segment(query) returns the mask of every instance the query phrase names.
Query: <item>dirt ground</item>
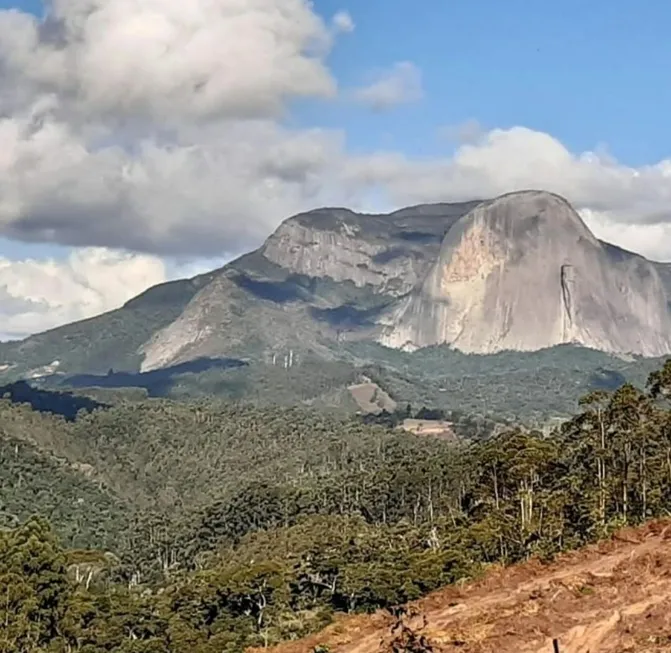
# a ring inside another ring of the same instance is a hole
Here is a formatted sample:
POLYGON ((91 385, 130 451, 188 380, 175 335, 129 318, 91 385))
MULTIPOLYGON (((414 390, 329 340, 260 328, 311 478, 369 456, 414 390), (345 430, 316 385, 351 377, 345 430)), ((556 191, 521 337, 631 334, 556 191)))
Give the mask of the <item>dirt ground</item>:
POLYGON ((440 420, 430 420, 412 419, 408 418, 403 421, 402 426, 404 430, 419 436, 430 436, 455 442, 458 440, 452 428, 452 423, 440 420))
MULTIPOLYGON (((425 638, 435 652, 488 653, 552 653, 554 638, 558 638, 560 653, 645 653, 671 650, 671 521, 657 521, 638 529, 624 529, 611 540, 565 555, 546 565, 534 561, 504 569, 491 570, 483 579, 469 585, 442 589, 409 606, 416 614, 406 619, 407 625, 425 638)), ((324 631, 304 640, 284 644, 274 649, 274 653, 309 653, 317 646, 327 646, 330 653, 373 653, 390 650, 390 629, 394 621, 388 614, 343 616, 324 631)))
POLYGON ((364 378, 364 382, 349 386, 348 389, 352 397, 362 411, 366 413, 378 414, 385 410, 392 413, 396 408, 396 404, 387 393, 376 384, 364 378))

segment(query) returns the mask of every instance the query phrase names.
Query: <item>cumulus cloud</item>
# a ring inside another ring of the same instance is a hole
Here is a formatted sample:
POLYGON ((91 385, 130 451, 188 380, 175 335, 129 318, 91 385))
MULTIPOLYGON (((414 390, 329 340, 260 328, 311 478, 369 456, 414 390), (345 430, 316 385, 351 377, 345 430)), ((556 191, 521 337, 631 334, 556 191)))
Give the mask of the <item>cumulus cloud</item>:
POLYGON ((398 62, 389 69, 378 73, 372 81, 367 85, 354 90, 351 95, 355 100, 377 111, 389 110, 399 105, 411 103, 421 100, 423 96, 422 79, 421 70, 411 62, 398 62))
POLYGON ((579 213, 592 232, 603 241, 615 244, 625 249, 638 253, 652 260, 661 261, 671 261, 671 222, 653 224, 627 223, 618 220, 618 216, 607 212, 600 212, 587 209, 582 209, 579 213))
POLYGON ((422 202, 484 198, 522 188, 543 188, 564 195, 580 210, 587 209, 607 215, 610 222, 635 225, 641 234, 654 234, 647 226, 671 221, 671 161, 635 169, 594 153, 573 154, 552 136, 520 127, 490 131, 446 156, 417 162, 395 152, 347 156, 343 134, 318 130, 288 130, 268 121, 233 122, 182 133, 169 144, 144 136, 130 149, 112 143, 94 146, 70 124, 57 118, 46 100, 0 123, 0 226, 5 236, 31 241, 50 241, 69 245, 119 247, 163 255, 231 256, 257 245, 286 216, 318 205, 359 205, 374 191, 387 198, 390 206, 422 202))
POLYGON ((219 255, 235 253, 259 243, 277 223, 277 219, 329 199, 328 171, 336 164, 341 150, 340 135, 313 130, 291 132, 265 120, 221 124, 215 129, 186 133, 168 144, 147 137, 137 141, 132 151, 115 144, 94 147, 70 126, 54 117, 51 111, 33 107, 28 112, 0 121, 0 140, 5 146, 0 153, 0 223, 6 236, 32 241, 56 241, 65 245, 118 247, 164 254, 219 255))
POLYGON ((329 183, 323 183, 342 150, 341 134, 282 128, 276 120, 295 97, 332 97, 337 87, 324 62, 337 34, 353 29, 353 21, 347 12, 338 12, 328 27, 306 0, 145 0, 52 0, 44 20, 19 11, 0 10, 0 82, 8 92, 0 95, 0 227, 2 235, 28 241, 52 241, 67 245, 121 247, 153 253, 208 256, 234 254, 259 242, 279 218, 329 199, 329 183))
POLYGON ((166 281, 166 267, 158 257, 113 251, 102 248, 87 248, 73 252, 67 260, 31 260, 13 261, 0 258, 0 315, 2 322, 0 337, 7 339, 17 338, 66 323, 90 317, 118 307, 150 286, 166 281))
POLYGON ((349 33, 353 32, 355 28, 355 24, 350 14, 346 11, 338 11, 334 16, 332 20, 332 24, 336 31, 340 33, 349 33))
POLYGON ((288 98, 299 96, 332 95, 336 87, 322 60, 331 45, 331 34, 306 0, 142 0, 52 0, 47 18, 41 23, 33 16, 17 11, 0 11, 0 65, 7 79, 38 93, 54 93, 81 118, 141 118, 178 123, 186 119, 276 115, 288 98))
MULTIPOLYGON (((458 201, 477 198, 487 198, 511 191, 533 188, 548 190, 564 196, 580 211, 588 210, 606 217, 610 224, 629 224, 641 234, 637 242, 657 237, 651 225, 671 223, 671 160, 665 160, 649 166, 634 168, 618 162, 611 157, 589 152, 574 154, 551 135, 521 127, 508 129, 494 129, 482 135, 474 142, 460 146, 452 155, 414 162, 396 153, 379 153, 350 161, 346 175, 347 183, 361 187, 374 185, 387 190, 394 204, 440 201, 458 201)), ((660 255, 671 260, 671 240, 660 255)), ((608 233, 615 235, 623 232, 613 229, 608 233)))
MULTIPOLYGON (((286 216, 320 205, 344 205, 366 210, 385 202, 391 208, 412 203, 484 198, 522 188, 544 188, 568 197, 599 236, 658 259, 671 260, 671 159, 635 169, 615 160, 599 147, 596 152, 571 152, 551 135, 520 127, 486 131, 474 122, 452 127, 444 156, 414 160, 398 152, 348 153, 345 133, 331 130, 289 129, 279 121, 295 98, 333 98, 338 88, 325 62, 338 37, 355 29, 351 16, 342 10, 325 23, 304 0, 52 0, 43 21, 17 10, 0 10, 0 235, 28 242, 50 242, 84 248, 69 261, 0 261, 0 308, 9 333, 20 334, 109 309, 149 285, 177 273, 187 276, 258 245, 286 216), (142 252, 133 256, 90 247, 142 252)), ((410 62, 401 62, 369 80, 368 85, 345 94, 378 110, 422 98, 422 73, 410 62)))

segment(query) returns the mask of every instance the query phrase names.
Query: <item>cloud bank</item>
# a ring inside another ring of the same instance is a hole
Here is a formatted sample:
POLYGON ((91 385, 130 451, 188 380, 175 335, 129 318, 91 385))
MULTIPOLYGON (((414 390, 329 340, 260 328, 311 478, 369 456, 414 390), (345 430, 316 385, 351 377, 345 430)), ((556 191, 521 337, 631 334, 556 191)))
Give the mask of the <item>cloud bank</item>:
POLYGON ((37 331, 48 329, 66 323, 87 318, 118 307, 150 286, 166 281, 166 269, 162 260, 155 256, 136 254, 126 254, 99 248, 85 248, 72 253, 66 261, 52 259, 12 261, 0 258, 0 336, 4 339, 15 339, 37 331))
MULTIPOLYGON (((17 10, 0 10, 0 236, 30 242, 52 242, 84 249, 69 261, 1 262, 0 308, 12 333, 25 333, 104 310, 166 276, 165 257, 227 258, 258 245, 281 220, 294 213, 321 205, 345 205, 363 209, 372 193, 385 199, 390 208, 411 203, 473 199, 524 188, 542 188, 565 195, 582 213, 598 235, 657 259, 671 259, 671 159, 635 169, 599 153, 570 151, 551 135, 519 127, 492 130, 468 129, 468 138, 456 134, 456 148, 432 159, 414 160, 396 151, 351 155, 344 131, 288 128, 284 120, 296 98, 329 100, 343 94, 329 69, 327 57, 337 42, 355 29, 353 18, 343 10, 325 22, 306 0, 54 0, 42 20, 17 10), (105 266, 114 265, 115 275, 126 280, 122 290, 108 274, 97 276, 105 266)), ((422 73, 410 62, 396 64, 353 93, 357 100, 376 111, 422 99, 422 73)))

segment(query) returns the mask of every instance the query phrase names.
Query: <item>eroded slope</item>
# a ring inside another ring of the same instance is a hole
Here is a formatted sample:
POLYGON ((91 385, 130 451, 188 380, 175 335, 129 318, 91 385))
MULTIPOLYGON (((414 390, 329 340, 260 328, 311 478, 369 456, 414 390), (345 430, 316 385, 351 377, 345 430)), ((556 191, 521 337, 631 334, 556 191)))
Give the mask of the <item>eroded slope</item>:
MULTIPOLYGON (((624 530, 611 540, 558 558, 553 563, 544 565, 536 561, 489 573, 483 580, 460 588, 452 587, 437 592, 411 606, 414 615, 406 623, 426 639, 436 652, 486 653, 550 653, 553 638, 558 638, 561 653, 650 653, 671 650, 671 521, 652 523, 639 530, 624 530)), ((343 618, 323 632, 301 641, 286 644, 275 649, 275 653, 307 653, 317 646, 326 646, 331 653, 372 653, 390 650, 392 618, 383 614, 343 618)))

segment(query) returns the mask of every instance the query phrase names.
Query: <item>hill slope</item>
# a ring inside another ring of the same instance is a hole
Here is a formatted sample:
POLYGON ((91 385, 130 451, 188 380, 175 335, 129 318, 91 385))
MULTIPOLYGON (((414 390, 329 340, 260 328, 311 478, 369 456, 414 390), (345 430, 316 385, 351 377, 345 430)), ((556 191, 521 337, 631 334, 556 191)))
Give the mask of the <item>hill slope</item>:
POLYGON ((119 534, 128 528, 131 506, 112 491, 91 478, 88 472, 90 467, 54 454, 34 443, 31 436, 39 436, 41 431, 52 432, 52 422, 24 408, 18 409, 11 416, 4 400, 0 405, 3 423, 0 427, 0 528, 12 527, 36 514, 47 517, 58 531, 64 543, 71 547, 95 546, 105 549, 112 548, 118 541, 119 534))
MULTIPOLYGON (((404 624, 419 636, 424 636, 434 652, 491 653, 547 653, 552 650, 552 639, 558 639, 561 653, 619 653, 627 650, 642 653, 671 650, 671 522, 653 522, 642 528, 622 531, 611 540, 559 557, 551 564, 532 562, 489 573, 481 580, 460 588, 451 587, 434 593, 412 605, 404 624)), ((404 636, 400 629, 391 634, 395 621, 389 615, 345 617, 324 631, 299 642, 288 643, 272 650, 276 653, 309 653, 319 646, 326 646, 331 653, 374 653, 391 649, 392 639, 404 636)))
POLYGON ((43 368, 54 365, 53 370, 70 373, 105 373, 111 368, 119 370, 138 370, 141 362, 140 348, 154 332, 175 320, 197 291, 213 277, 212 273, 192 279, 176 281, 152 287, 120 308, 90 319, 70 324, 28 337, 24 341, 0 343, 0 360, 6 367, 1 378, 11 380, 44 374, 43 368))
MULTIPOLYGON (((671 268, 596 240, 566 200, 542 191, 523 191, 488 201, 413 206, 387 215, 362 215, 343 209, 319 209, 285 220, 260 248, 207 275, 153 287, 115 312, 30 337, 21 342, 0 344, 0 383, 21 378, 50 378, 51 383, 71 380, 73 385, 138 386, 157 396, 220 394, 238 399, 258 398, 258 387, 285 388, 280 369, 293 369, 306 380, 300 392, 288 398, 288 403, 306 401, 342 407, 347 385, 357 382, 362 365, 387 365, 397 350, 442 345, 451 352, 479 353, 537 351, 568 343, 618 355, 624 352, 653 357, 671 353, 671 268), (338 372, 338 382, 312 391, 309 378, 325 363, 338 372), (98 379, 110 370, 138 376, 114 376, 98 379)), ((410 375, 396 368, 392 385, 429 387, 421 366, 409 361, 410 375)))

